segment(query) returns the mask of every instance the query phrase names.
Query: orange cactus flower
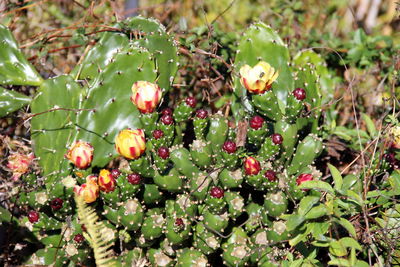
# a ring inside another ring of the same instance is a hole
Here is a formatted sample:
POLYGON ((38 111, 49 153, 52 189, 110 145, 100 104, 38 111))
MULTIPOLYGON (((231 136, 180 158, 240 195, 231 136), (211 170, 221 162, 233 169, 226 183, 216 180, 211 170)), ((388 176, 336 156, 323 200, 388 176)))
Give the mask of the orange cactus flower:
POLYGON ((117 152, 121 155, 128 159, 136 159, 140 157, 144 152, 146 148, 146 145, 144 131, 141 129, 132 130, 130 129, 125 129, 120 131, 115 140, 115 147, 117 152))
POLYGON ((76 141, 70 148, 65 156, 65 157, 73 163, 77 168, 81 169, 85 169, 89 167, 93 159, 93 155, 94 149, 88 142, 80 141, 76 141))
POLYGON ((162 92, 159 86, 155 84, 145 81, 138 81, 133 84, 132 88, 132 93, 131 100, 134 105, 138 108, 140 112, 145 113, 152 113, 157 107, 160 102, 162 96, 162 92))
POLYGON ((279 72, 274 69, 271 65, 263 61, 262 61, 253 67, 253 68, 248 65, 242 66, 240 70, 240 80, 243 86, 251 93, 257 94, 261 94, 270 89, 273 82, 279 77, 279 72))

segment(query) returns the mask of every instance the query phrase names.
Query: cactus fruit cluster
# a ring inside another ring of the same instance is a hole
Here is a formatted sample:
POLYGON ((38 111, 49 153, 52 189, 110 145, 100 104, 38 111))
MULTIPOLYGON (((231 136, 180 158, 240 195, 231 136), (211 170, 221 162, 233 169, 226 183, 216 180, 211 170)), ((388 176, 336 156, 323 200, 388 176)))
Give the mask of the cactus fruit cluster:
MULTIPOLYGON (((320 106, 325 101, 319 85, 320 76, 315 66, 300 54, 292 62, 288 49, 276 32, 262 23, 253 24, 246 30, 238 47, 233 74, 235 92, 232 96, 232 115, 214 111, 191 95, 172 107, 166 98, 179 64, 176 43, 156 20, 135 17, 114 25, 115 31, 103 33, 96 45, 91 48, 82 61, 71 73, 43 80, 23 57, 9 31, 2 25, 0 48, 7 47, 8 53, 0 53, 0 83, 39 86, 34 99, 17 98, 16 109, 30 101, 32 114, 31 132, 35 155, 42 169, 42 174, 26 174, 22 179, 32 190, 18 194, 15 201, 22 206, 28 206, 30 211, 18 224, 28 228, 45 247, 31 256, 27 263, 61 266, 93 263, 93 255, 98 266, 127 266, 145 256, 152 266, 205 266, 221 259, 226 266, 274 266, 283 260, 288 252, 286 244, 293 235, 282 216, 295 206, 307 195, 317 193, 300 187, 303 182, 319 179, 319 173, 313 165, 322 148, 319 126, 320 106), (193 137, 188 136, 193 129, 193 137)), ((2 89, 1 95, 10 94, 2 89)))

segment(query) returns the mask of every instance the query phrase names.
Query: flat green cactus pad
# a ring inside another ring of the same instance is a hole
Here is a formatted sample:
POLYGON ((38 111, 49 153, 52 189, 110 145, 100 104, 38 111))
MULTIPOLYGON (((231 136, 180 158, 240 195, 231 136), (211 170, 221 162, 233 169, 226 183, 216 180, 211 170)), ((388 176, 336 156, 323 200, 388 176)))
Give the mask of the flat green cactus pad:
MULTIPOLYGON (((246 30, 238 47, 238 51, 235 60, 237 76, 241 67, 246 64, 252 67, 260 61, 264 61, 268 63, 278 71, 279 71, 279 76, 272 86, 273 91, 278 99, 279 106, 282 112, 284 112, 287 94, 293 91, 294 87, 294 83, 291 71, 288 65, 290 56, 288 49, 279 36, 273 29, 261 22, 252 25, 246 30)), ((246 90, 240 83, 239 75, 235 78, 235 92, 237 96, 242 97, 246 95, 246 90)))
POLYGON ((14 91, 5 89, 5 88, 0 87, 0 118, 5 116, 17 110, 30 103, 31 99, 31 98, 27 96, 14 91))
POLYGON ((77 120, 77 129, 78 133, 76 139, 85 141, 91 143, 94 148, 94 158, 92 164, 94 166, 102 166, 109 162, 113 157, 117 156, 114 146, 114 140, 119 131, 126 128, 136 129, 141 127, 141 123, 139 119, 139 112, 130 100, 132 84, 137 81, 142 80, 154 82, 156 78, 155 67, 154 61, 151 60, 151 55, 146 51, 132 46, 132 48, 117 53, 112 62, 100 74, 88 91, 82 106, 84 110, 79 113, 77 120))
POLYGON ((74 123, 76 118, 75 109, 79 106, 80 94, 82 90, 79 84, 76 83, 71 76, 63 75, 58 77, 44 81, 38 91, 38 95, 33 99, 31 107, 32 113, 36 115, 31 119, 31 137, 33 141, 35 155, 39 158, 39 162, 45 175, 55 171, 60 171, 64 169, 68 166, 68 162, 63 158, 67 150, 66 144, 75 137, 74 123))
POLYGON ((19 85, 30 85, 37 86, 42 83, 42 79, 34 68, 26 59, 22 53, 19 49, 16 41, 9 29, 5 25, 0 24, 0 84, 19 85))

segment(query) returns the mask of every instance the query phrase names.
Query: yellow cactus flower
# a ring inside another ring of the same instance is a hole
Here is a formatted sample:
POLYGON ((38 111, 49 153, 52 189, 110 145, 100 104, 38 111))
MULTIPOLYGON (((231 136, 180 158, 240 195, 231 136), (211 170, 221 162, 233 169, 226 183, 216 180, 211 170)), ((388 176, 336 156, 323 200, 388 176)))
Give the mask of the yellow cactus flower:
POLYGON ((261 94, 270 89, 273 82, 279 77, 279 72, 274 69, 271 65, 263 61, 262 61, 253 67, 253 68, 248 65, 242 66, 240 70, 240 80, 243 86, 250 92, 256 94, 261 94))

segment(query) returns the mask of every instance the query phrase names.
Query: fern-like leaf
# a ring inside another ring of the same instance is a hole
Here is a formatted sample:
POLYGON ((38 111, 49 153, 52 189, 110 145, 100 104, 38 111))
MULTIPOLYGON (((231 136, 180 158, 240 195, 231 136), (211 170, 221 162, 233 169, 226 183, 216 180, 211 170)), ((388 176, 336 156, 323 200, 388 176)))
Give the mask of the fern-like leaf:
POLYGON ((82 197, 75 194, 75 199, 77 210, 78 215, 81 222, 86 227, 87 231, 84 235, 88 241, 93 250, 96 263, 97 266, 102 267, 109 267, 117 265, 111 249, 109 248, 113 245, 109 237, 109 231, 102 221, 99 220, 99 218, 94 210, 86 204, 82 197))

